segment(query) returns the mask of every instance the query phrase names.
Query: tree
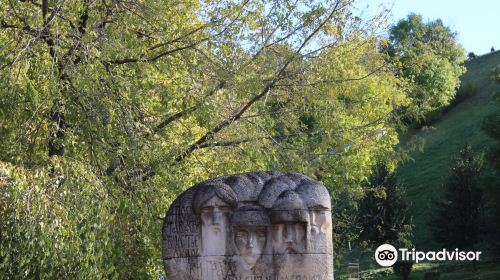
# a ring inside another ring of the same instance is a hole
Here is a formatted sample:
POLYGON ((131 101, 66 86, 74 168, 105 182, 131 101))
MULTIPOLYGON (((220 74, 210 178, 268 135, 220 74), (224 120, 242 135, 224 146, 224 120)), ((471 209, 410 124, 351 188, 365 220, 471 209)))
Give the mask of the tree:
POLYGON ((171 6, 157 0, 42 1, 3 1, 0 7, 0 160, 14 181, 0 249, 2 278, 41 278, 140 279, 157 277, 162 271, 159 235, 162 218, 171 202, 182 190, 208 177, 231 173, 267 169, 293 170, 321 177, 333 189, 362 180, 377 154, 391 154, 397 141, 393 108, 407 106, 409 102, 383 53, 378 52, 377 21, 362 20, 352 15, 353 5, 349 0, 314 1, 207 1, 187 0, 171 6))
POLYGON ((361 201, 357 220, 361 228, 360 239, 366 241, 370 244, 377 245, 388 243, 398 247, 404 247, 409 248, 412 244, 411 239, 412 225, 408 202, 406 200, 405 194, 397 179, 395 173, 389 171, 387 165, 379 163, 375 167, 367 185, 365 187, 365 195, 362 201, 361 201))
POLYGON ((481 232, 481 217, 482 191, 480 185, 480 179, 483 162, 481 156, 476 155, 473 151, 470 145, 465 145, 459 150, 458 154, 451 165, 447 179, 443 186, 444 197, 442 201, 436 201, 435 213, 430 222, 430 226, 434 236, 435 240, 447 248, 457 248, 464 249, 471 248, 477 241, 478 237, 481 232))
POLYGON ((408 95, 414 100, 404 112, 420 120, 428 113, 432 111, 448 105, 453 98, 459 85, 459 78, 465 71, 465 67, 461 64, 465 61, 464 48, 456 41, 456 34, 446 27, 440 19, 424 23, 421 15, 411 14, 405 19, 403 19, 390 28, 389 44, 387 51, 395 64, 400 66, 399 75, 408 81, 408 95))

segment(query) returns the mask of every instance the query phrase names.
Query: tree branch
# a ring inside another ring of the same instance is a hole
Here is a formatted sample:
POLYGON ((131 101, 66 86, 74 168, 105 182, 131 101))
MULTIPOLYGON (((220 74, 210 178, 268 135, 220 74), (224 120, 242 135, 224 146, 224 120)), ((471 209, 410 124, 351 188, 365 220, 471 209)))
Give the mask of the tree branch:
POLYGON ((183 39, 191 35, 196 33, 201 30, 205 28, 207 28, 208 25, 203 25, 190 31, 174 39, 170 40, 166 42, 157 44, 149 48, 149 50, 154 50, 158 48, 178 42, 179 42, 183 39))
MULTIPOLYGON (((107 63, 111 64, 120 65, 129 63, 148 62, 152 62, 158 60, 158 59, 172 54, 176 52, 195 47, 198 45, 211 39, 222 35, 239 19, 245 7, 250 0, 246 0, 243 4, 236 17, 219 32, 215 34, 201 39, 195 42, 179 47, 169 50, 165 51, 147 58, 127 58, 115 60, 107 61, 107 63)), ((153 50, 166 45, 168 45, 171 43, 167 42, 152 46, 149 50, 153 50)), ((172 40, 169 42, 174 43, 180 41, 184 37, 189 36, 189 33, 178 38, 172 40)), ((197 28, 191 32, 194 33, 198 31, 197 28)))
MULTIPOLYGON (((184 159, 190 155, 202 145, 209 140, 216 134, 220 131, 234 122, 241 118, 244 113, 254 104, 262 98, 268 94, 268 93, 281 78, 281 77, 291 62, 294 60, 295 56, 292 56, 281 68, 274 77, 259 94, 255 96, 251 99, 235 114, 229 118, 221 122, 192 144, 178 156, 175 159, 176 162, 180 162, 184 159)), ((307 44, 323 27, 327 22, 331 20, 338 8, 340 1, 337 1, 336 5, 332 10, 330 14, 307 36, 299 47, 295 52, 296 54, 300 54, 301 51, 307 44)))
POLYGON ((209 143, 204 143, 198 146, 198 149, 200 149, 212 147, 226 147, 233 146, 253 141, 264 140, 268 140, 270 139, 275 140, 279 140, 286 139, 292 137, 296 137, 304 135, 313 136, 311 135, 319 134, 318 132, 314 133, 306 133, 298 132, 296 133, 284 135, 276 135, 266 136, 254 138, 248 138, 228 141, 220 142, 216 141, 209 143))
POLYGON ((0 19, 0 27, 6 29, 10 28, 13 29, 18 29, 19 27, 15 25, 9 24, 2 19, 1 21, 0 19))
MULTIPOLYGON (((169 116, 163 121, 153 128, 153 134, 156 133, 173 122, 188 114, 195 112, 199 107, 195 105, 191 107, 179 112, 169 116)), ((206 98, 212 96, 216 92, 224 87, 226 83, 225 81, 222 81, 217 84, 217 86, 207 93, 207 95, 203 98, 206 98)))
POLYGON ((155 127, 153 129, 153 133, 156 133, 161 130, 168 125, 174 121, 184 116, 197 110, 197 107, 191 107, 189 108, 169 116, 163 121, 155 127))
POLYGON ((363 80, 373 75, 378 72, 382 69, 387 66, 387 63, 378 67, 367 74, 363 76, 354 78, 338 79, 321 80, 309 83, 298 83, 280 84, 276 84, 275 87, 303 87, 314 86, 322 84, 339 83, 341 83, 353 81, 358 81, 363 80))

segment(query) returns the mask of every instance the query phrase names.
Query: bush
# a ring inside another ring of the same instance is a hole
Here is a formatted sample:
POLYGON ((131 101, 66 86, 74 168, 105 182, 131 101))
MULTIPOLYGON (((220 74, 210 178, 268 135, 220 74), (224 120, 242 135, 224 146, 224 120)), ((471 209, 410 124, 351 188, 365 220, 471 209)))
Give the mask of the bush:
POLYGON ((409 278, 409 276, 412 270, 413 262, 409 261, 398 261, 393 265, 393 269, 394 273, 395 274, 401 277, 401 279, 406 280, 410 279, 409 278))
POLYGON ((440 272, 428 272, 424 273, 424 280, 439 280, 440 278, 440 272))
POLYGON ((498 65, 492 70, 492 74, 491 78, 492 80, 498 82, 496 83, 500 82, 500 65, 498 65))
POLYGON ((470 98, 475 95, 479 92, 479 87, 477 82, 475 81, 468 81, 460 86, 456 93, 455 97, 448 106, 443 109, 443 113, 447 113, 448 111, 462 102, 470 98))
POLYGON ((469 81, 461 85, 457 91, 456 95, 453 101, 452 100, 452 105, 455 103, 459 103, 475 95, 479 92, 479 87, 477 81, 473 80, 474 81, 469 81))
MULTIPOLYGON (((53 160, 55 169, 47 171, 40 169, 33 170, 15 167, 0 162, 0 231, 0 279, 150 279, 164 272, 160 264, 152 263, 147 260, 161 258, 159 250, 155 250, 161 243, 156 240, 160 231, 157 220, 153 218, 159 214, 149 215, 142 194, 131 196, 121 191, 109 188, 100 182, 90 168, 77 161, 62 160, 58 158, 53 160)), ((151 197, 150 193, 144 192, 144 196, 151 197)))
POLYGON ((439 108, 441 109, 436 109, 427 113, 422 121, 419 126, 422 130, 423 127, 432 125, 439 121, 443 117, 444 113, 444 109, 439 108))
POLYGON ((362 229, 359 236, 360 240, 373 244, 380 244, 389 243, 397 246, 406 247, 411 247, 412 227, 413 229, 412 218, 409 211, 409 206, 404 189, 399 182, 394 172, 390 171, 386 165, 382 163, 378 163, 374 168, 368 183, 364 186, 365 196, 359 206, 358 215, 357 220, 362 229))
MULTIPOLYGON (((457 91, 454 98, 448 106, 443 107, 435 109, 430 111, 425 114, 423 119, 418 124, 419 129, 424 126, 429 126, 437 122, 447 113, 453 108, 462 102, 470 98, 475 95, 479 92, 479 87, 477 81, 470 81, 461 85, 457 91)), ((500 66, 499 68, 499 74, 500 72, 500 66)), ((492 74, 495 75, 495 72, 492 74)))
POLYGON ((443 185, 443 196, 441 200, 435 202, 436 204, 433 216, 429 224, 432 232, 436 241, 447 248, 471 248, 478 241, 482 226, 481 218, 482 208, 482 189, 481 178, 483 167, 482 155, 476 154, 472 149, 470 145, 466 144, 459 150, 457 155, 449 167, 449 173, 443 185))

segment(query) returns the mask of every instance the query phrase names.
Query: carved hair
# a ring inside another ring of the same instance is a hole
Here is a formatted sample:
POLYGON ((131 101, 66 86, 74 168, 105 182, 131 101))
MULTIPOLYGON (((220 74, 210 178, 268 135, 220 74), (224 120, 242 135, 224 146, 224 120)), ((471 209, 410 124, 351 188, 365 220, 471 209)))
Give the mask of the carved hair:
POLYGON ((272 208, 271 213, 271 219, 272 223, 295 222, 309 222, 309 216, 303 201, 297 193, 293 191, 285 191, 277 198, 272 208))
POLYGON ((248 205, 239 208, 232 216, 231 222, 234 227, 247 227, 268 226, 271 224, 266 209, 258 205, 248 205))
POLYGON ((309 182, 306 181, 301 184, 295 190, 298 194, 304 201, 305 205, 308 209, 331 209, 331 202, 329 193, 326 187, 320 183, 311 181, 309 182))
POLYGON ((202 206, 209 200, 213 197, 216 196, 229 205, 234 210, 237 206, 237 197, 234 191, 227 185, 222 183, 218 183, 214 184, 201 185, 194 195, 192 204, 193 212, 197 214, 200 214, 202 206))
POLYGON ((270 179, 266 182, 260 194, 259 195, 258 200, 259 204, 266 208, 271 208, 277 199, 280 195, 287 191, 292 190, 296 187, 296 182, 295 182, 286 176, 281 176, 270 179))

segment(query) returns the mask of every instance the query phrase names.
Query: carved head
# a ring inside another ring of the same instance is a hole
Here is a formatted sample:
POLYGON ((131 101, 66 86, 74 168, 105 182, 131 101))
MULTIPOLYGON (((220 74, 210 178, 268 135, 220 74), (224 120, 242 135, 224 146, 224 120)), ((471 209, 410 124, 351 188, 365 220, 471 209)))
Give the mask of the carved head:
POLYGON ((323 208, 329 210, 331 209, 331 202, 329 193, 326 187, 320 183, 310 180, 311 181, 306 181, 302 183, 297 187, 295 191, 303 200, 305 204, 308 209, 315 208, 323 208))
POLYGON ((276 200, 272 208, 271 215, 273 243, 273 252, 279 254, 289 254, 304 253, 306 248, 307 230, 307 225, 309 221, 309 217, 308 212, 305 207, 304 203, 297 193, 293 191, 285 191, 276 200))
POLYGON ((265 249, 268 229, 271 223, 266 211, 263 207, 255 205, 248 206, 244 206, 240 208, 233 214, 232 221, 234 236, 234 241, 237 252, 245 263, 246 267, 251 268, 255 265, 265 249))
POLYGON ((258 198, 258 203, 264 207, 270 209, 274 204, 279 195, 289 190, 293 190, 296 186, 296 183, 286 176, 280 176, 268 180, 265 184, 258 198))
POLYGON ((236 207, 237 203, 236 195, 230 187, 224 184, 213 184, 200 187, 193 197, 193 211, 200 216, 201 222, 201 235, 202 250, 203 254, 225 254, 226 250, 226 237, 229 223, 229 219, 233 211, 236 207))
POLYGON ((224 184, 208 185, 199 188, 193 199, 193 210, 195 213, 200 215, 203 226, 211 227, 220 230, 221 224, 227 224, 227 220, 228 216, 237 205, 237 200, 236 195, 230 187, 224 184))
POLYGON ((331 208, 331 202, 328 190, 327 191, 326 187, 319 183, 310 181, 312 182, 305 182, 297 187, 296 191, 304 201, 307 208, 309 210, 310 216, 311 234, 315 235, 318 234, 326 234, 330 230, 331 226, 331 215, 329 212, 331 208))

